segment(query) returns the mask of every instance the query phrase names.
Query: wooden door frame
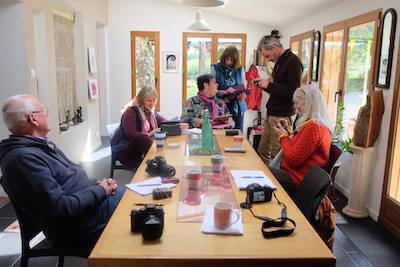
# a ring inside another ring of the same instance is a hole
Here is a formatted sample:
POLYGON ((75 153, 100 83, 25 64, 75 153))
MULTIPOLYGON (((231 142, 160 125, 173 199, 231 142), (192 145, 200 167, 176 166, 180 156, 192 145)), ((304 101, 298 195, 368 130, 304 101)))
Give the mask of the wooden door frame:
POLYGON ((137 92, 136 83, 136 63, 135 50, 136 44, 135 37, 150 37, 148 36, 154 37, 155 41, 155 79, 156 79, 155 84, 155 88, 158 93, 158 100, 155 108, 158 112, 160 109, 160 102, 161 98, 160 91, 160 33, 155 31, 130 31, 131 45, 131 95, 133 100, 136 96, 137 92))
POLYGON ((309 63, 309 69, 307 75, 307 79, 306 83, 309 84, 311 81, 312 72, 313 68, 313 63, 314 53, 313 55, 314 49, 314 36, 315 30, 309 30, 311 31, 304 32, 304 33, 293 36, 290 37, 290 48, 292 43, 297 41, 299 44, 298 49, 299 53, 297 55, 301 62, 302 60, 302 44, 303 40, 311 38, 311 47, 309 63))
POLYGON ((386 228, 391 232, 400 240, 400 204, 396 201, 390 198, 388 191, 390 182, 393 164, 393 160, 395 151, 395 139, 397 134, 398 124, 400 113, 400 49, 397 54, 397 59, 395 81, 392 106, 388 142, 388 146, 386 154, 386 159, 384 177, 382 194, 381 201, 380 211, 378 219, 379 224, 383 225, 386 228), (389 220, 385 217, 390 217, 394 219, 389 220))
POLYGON ((191 37, 206 38, 211 38, 211 64, 214 64, 218 62, 217 53, 218 55, 218 38, 242 38, 242 53, 241 62, 243 67, 245 68, 246 60, 246 52, 247 34, 243 33, 212 33, 190 32, 183 32, 182 45, 183 48, 182 53, 182 103, 185 103, 187 99, 187 91, 186 93, 187 81, 187 39, 191 37))
MULTIPOLYGON (((371 74, 368 83, 369 86, 368 91, 373 91, 376 72, 375 70, 377 66, 377 54, 379 30, 380 24, 380 20, 382 9, 377 9, 345 20, 336 22, 332 24, 324 26, 322 38, 323 38, 321 66, 322 68, 325 58, 324 54, 325 48, 326 34, 334 31, 343 30, 343 49, 341 63, 341 68, 339 76, 338 87, 340 93, 338 99, 339 103, 343 103, 344 99, 344 86, 346 69, 347 65, 346 61, 348 48, 346 47, 348 46, 349 28, 366 23, 373 21, 375 21, 374 32, 374 40, 372 49, 371 70, 370 68, 371 74)), ((321 87, 323 78, 322 76, 323 72, 321 72, 321 77, 319 82, 319 86, 321 87)))

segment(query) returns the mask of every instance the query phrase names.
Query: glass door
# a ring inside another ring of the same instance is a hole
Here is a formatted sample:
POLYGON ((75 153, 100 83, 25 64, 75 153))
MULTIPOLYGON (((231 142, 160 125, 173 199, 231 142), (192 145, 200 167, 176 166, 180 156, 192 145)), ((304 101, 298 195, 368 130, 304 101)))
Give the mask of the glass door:
POLYGON ((346 132, 348 137, 352 137, 355 123, 360 107, 365 105, 367 95, 372 83, 372 73, 371 68, 372 66, 375 25, 375 21, 371 21, 360 25, 349 27, 347 41, 346 71, 344 76, 343 99, 344 112, 343 117, 346 132))
POLYGON ((321 90, 323 94, 327 104, 328 110, 329 115, 332 120, 336 117, 337 103, 337 98, 340 94, 341 90, 340 86, 341 64, 338 64, 338 62, 342 62, 343 52, 344 33, 344 29, 339 30, 334 30, 326 32, 324 38, 325 42, 324 43, 323 62, 321 70, 322 70, 321 81, 321 90))
POLYGON ((196 80, 199 75, 205 74, 210 72, 211 62, 211 38, 195 37, 189 37, 186 42, 187 46, 186 53, 187 57, 186 64, 183 69, 186 69, 186 84, 184 87, 186 90, 186 99, 191 97, 197 94, 198 90, 196 80))
POLYGON ((246 42, 246 34, 212 33, 183 33, 183 53, 182 96, 183 103, 185 103, 187 99, 197 94, 198 90, 197 87, 196 80, 199 75, 210 73, 211 64, 217 63, 225 48, 230 45, 234 45, 238 48, 241 59, 242 66, 245 66, 246 42))
POLYGON ((322 66, 321 89, 326 100, 330 117, 333 122, 339 119, 344 123, 341 125, 343 128, 342 139, 352 138, 354 126, 360 107, 365 105, 366 98, 369 90, 373 90, 372 86, 373 76, 372 70, 375 63, 374 54, 377 36, 377 22, 379 19, 379 11, 374 11, 354 18, 325 27, 324 32, 323 59, 322 66), (338 118, 337 109, 343 110, 343 118, 338 118))
POLYGON ((131 68, 132 86, 132 98, 134 98, 143 86, 147 85, 152 87, 156 89, 159 94, 159 98, 156 105, 156 110, 159 110, 160 96, 159 75, 160 77, 159 64, 159 32, 142 32, 133 31, 131 34, 131 50, 132 64, 131 68))

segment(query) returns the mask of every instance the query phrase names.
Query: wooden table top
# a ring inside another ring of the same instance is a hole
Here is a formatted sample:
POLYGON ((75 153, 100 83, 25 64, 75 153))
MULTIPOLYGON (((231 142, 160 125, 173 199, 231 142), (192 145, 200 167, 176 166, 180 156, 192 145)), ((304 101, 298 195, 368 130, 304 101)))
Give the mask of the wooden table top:
MULTIPOLYGON (((321 239, 277 181, 273 178, 273 182, 277 185, 276 196, 287 205, 288 216, 296 221, 297 226, 295 232, 291 236, 272 239, 266 239, 262 236, 261 229, 262 222, 251 215, 250 211, 242 209, 242 213, 244 225, 244 236, 214 235, 201 233, 201 223, 180 223, 176 222, 180 185, 173 189, 173 198, 154 201, 151 195, 141 196, 132 191, 127 190, 89 257, 88 262, 90 267, 99 266, 147 266, 205 266, 220 266, 224 264, 231 266, 310 266, 335 266, 335 257, 321 239), (139 202, 160 202, 164 204, 165 220, 163 235, 159 241, 144 241, 141 234, 132 234, 130 230, 130 213, 133 208, 138 208, 133 204, 139 202)), ((145 161, 158 155, 164 156, 169 164, 175 166, 177 172, 176 176, 181 178, 182 167, 186 165, 197 166, 208 166, 212 164, 209 156, 188 156, 184 154, 186 140, 184 136, 168 137, 166 143, 176 142, 180 143, 179 148, 172 148, 156 149, 154 143, 133 178, 135 182, 146 179, 145 161)), ((222 153, 227 156, 224 166, 228 169, 262 169, 269 177, 274 177, 248 142, 244 140, 243 144, 247 153, 222 153)), ((256 214, 268 216, 274 218, 280 217, 281 206, 274 201, 253 206, 253 210, 256 214)), ((225 147, 233 147, 232 137, 226 137, 223 130, 215 132, 221 151, 225 147)), ((231 177, 230 177, 237 204, 245 200, 246 192, 238 191, 231 177)))

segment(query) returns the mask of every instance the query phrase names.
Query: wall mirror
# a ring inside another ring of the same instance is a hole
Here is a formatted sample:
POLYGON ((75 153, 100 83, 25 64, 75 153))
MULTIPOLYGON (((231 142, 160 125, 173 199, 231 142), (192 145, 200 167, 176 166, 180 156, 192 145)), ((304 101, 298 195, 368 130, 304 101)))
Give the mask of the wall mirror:
POLYGON ((313 58, 312 63, 313 61, 312 68, 312 75, 311 80, 314 81, 318 81, 319 64, 320 58, 320 49, 321 35, 320 31, 316 31, 314 32, 313 41, 313 58))
POLYGON ((378 58, 378 66, 376 78, 376 87, 389 89, 390 85, 391 71, 394 45, 395 31, 396 31, 397 15, 395 10, 391 8, 385 11, 381 19, 382 27, 380 34, 380 44, 378 58))

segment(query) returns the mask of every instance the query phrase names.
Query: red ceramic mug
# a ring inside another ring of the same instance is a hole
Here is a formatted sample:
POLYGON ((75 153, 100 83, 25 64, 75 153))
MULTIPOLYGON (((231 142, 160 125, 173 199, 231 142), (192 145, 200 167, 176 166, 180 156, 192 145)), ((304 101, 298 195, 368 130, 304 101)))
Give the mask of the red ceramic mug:
POLYGON ((219 202, 215 204, 214 209, 214 226, 219 229, 225 229, 234 224, 238 221, 240 217, 238 212, 234 211, 233 208, 232 204, 227 202, 219 202), (232 221, 232 214, 235 214, 236 218, 232 221))

